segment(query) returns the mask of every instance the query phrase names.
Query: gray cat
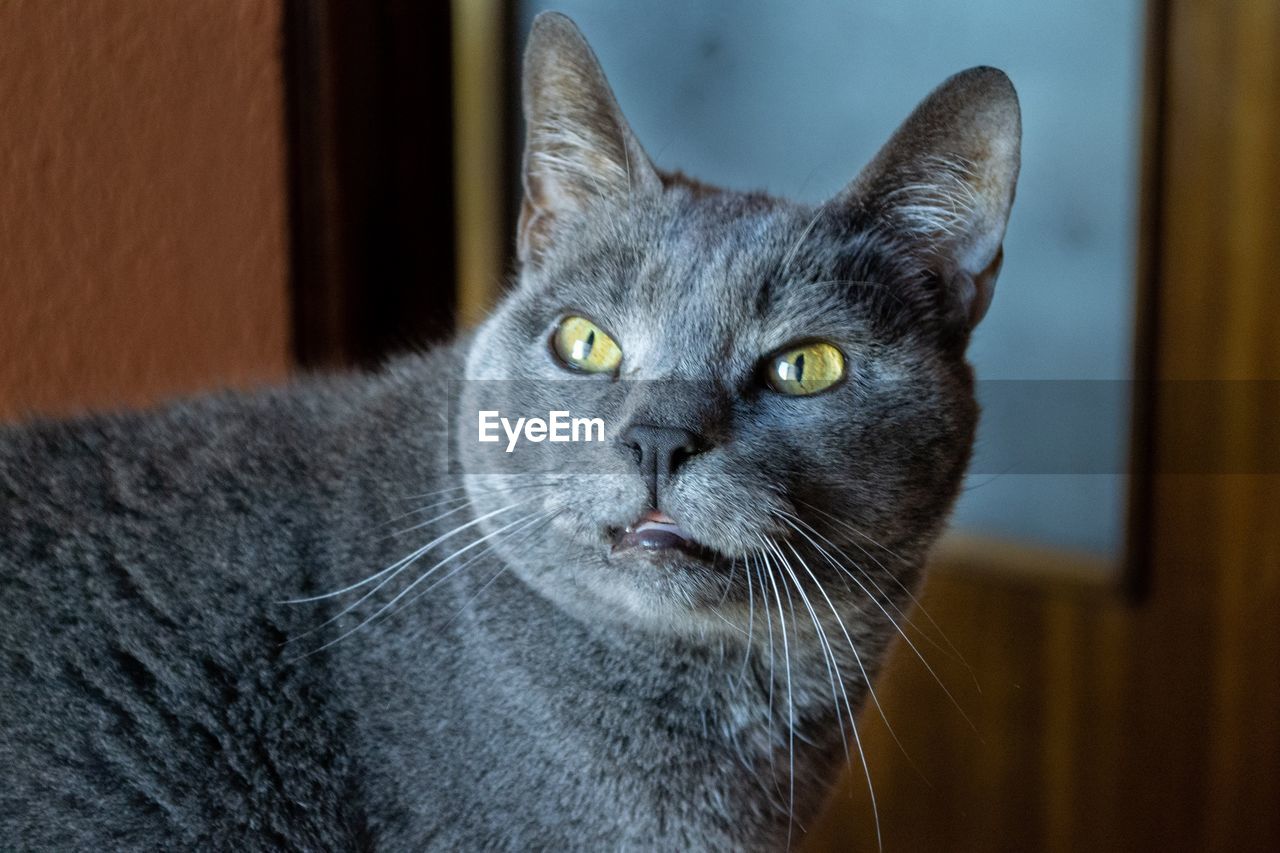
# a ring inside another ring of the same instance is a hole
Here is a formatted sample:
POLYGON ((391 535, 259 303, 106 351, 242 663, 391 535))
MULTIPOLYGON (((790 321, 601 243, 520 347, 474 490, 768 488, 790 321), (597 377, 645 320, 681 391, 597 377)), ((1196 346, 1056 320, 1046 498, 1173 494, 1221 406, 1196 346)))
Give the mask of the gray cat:
POLYGON ((1017 96, 1001 71, 977 67, 951 78, 926 99, 845 191, 819 207, 711 187, 655 168, 628 127, 587 44, 568 18, 548 13, 535 21, 525 63, 524 102, 528 128, 516 287, 475 334, 372 375, 309 380, 276 392, 216 395, 159 410, 0 430, 0 845, 33 850, 781 849, 796 842, 842 766, 862 767, 852 723, 966 470, 977 414, 964 347, 991 298, 1020 158, 1017 96), (478 439, 476 389, 494 389, 506 417, 544 415, 578 394, 603 414, 605 442, 559 447, 555 465, 520 462, 478 439))

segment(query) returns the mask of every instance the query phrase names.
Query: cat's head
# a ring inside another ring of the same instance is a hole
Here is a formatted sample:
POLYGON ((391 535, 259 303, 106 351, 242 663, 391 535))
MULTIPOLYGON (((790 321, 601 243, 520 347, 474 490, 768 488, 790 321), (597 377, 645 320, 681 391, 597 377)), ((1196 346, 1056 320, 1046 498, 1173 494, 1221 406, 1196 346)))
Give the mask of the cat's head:
POLYGON ((1020 120, 1016 94, 1003 72, 974 68, 950 78, 923 101, 868 166, 838 195, 819 206, 711 187, 656 168, 624 119, 595 57, 576 27, 562 15, 543 14, 534 23, 523 71, 527 134, 518 240, 519 280, 513 291, 475 335, 468 354, 467 380, 516 380, 506 401, 514 415, 546 414, 577 388, 606 423, 606 444, 576 458, 568 447, 556 469, 505 476, 476 455, 475 412, 464 408, 455 427, 473 501, 495 548, 525 580, 557 601, 605 608, 620 617, 679 627, 706 623, 713 610, 730 616, 766 583, 825 584, 828 594, 858 597, 870 589, 847 583, 838 565, 910 576, 946 519, 969 459, 977 414, 965 344, 991 301, 1019 164, 1020 120), (530 518, 537 535, 513 536, 515 518, 530 518))

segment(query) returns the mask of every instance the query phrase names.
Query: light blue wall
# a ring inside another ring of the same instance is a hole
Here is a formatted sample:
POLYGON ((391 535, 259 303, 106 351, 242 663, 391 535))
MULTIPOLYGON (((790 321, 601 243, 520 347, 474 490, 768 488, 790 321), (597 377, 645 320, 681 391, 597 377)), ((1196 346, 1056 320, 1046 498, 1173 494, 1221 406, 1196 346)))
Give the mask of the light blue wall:
MULTIPOLYGON (((982 379, 1124 379, 1130 373, 1142 3, 1137 0, 966 0, 813 0, 789 3, 742 0, 623 2, 526 0, 520 12, 524 28, 537 11, 554 7, 574 18, 593 45, 637 134, 655 161, 712 182, 818 200, 836 191, 857 172, 921 97, 951 73, 976 64, 996 65, 1009 73, 1021 95, 1024 127, 1023 166, 997 297, 973 342, 971 356, 982 379)), ((1124 482, 1117 474, 1033 476, 988 471, 974 474, 958 512, 958 527, 1111 553, 1119 549, 1124 482)), ((1127 423, 1123 405, 1079 412, 1096 434, 1100 417, 1116 443, 1098 454, 1119 457, 1127 423)), ((980 446, 1002 445, 1012 424, 984 421, 980 446)), ((1071 442, 1080 425, 1067 418, 1044 442, 1071 442)))

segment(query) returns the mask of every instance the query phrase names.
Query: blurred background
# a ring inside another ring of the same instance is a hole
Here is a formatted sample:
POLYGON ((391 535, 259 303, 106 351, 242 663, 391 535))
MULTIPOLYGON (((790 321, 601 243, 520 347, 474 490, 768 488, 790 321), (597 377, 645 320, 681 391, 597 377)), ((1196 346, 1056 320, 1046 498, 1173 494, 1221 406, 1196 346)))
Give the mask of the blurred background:
MULTIPOLYGON (((903 645, 876 686, 901 749, 873 710, 861 719, 888 850, 1278 850, 1280 845, 1280 471, 1275 462, 1280 401, 1280 292, 1273 273, 1280 222, 1280 5, 1271 0, 974 0, 649 1, 513 0, 3 0, 0 4, 0 419, 142 405, 215 387, 265 385, 314 369, 363 368, 472 326, 502 293, 511 272, 521 130, 517 93, 520 48, 533 14, 554 7, 574 17, 598 53, 630 121, 656 163, 717 183, 820 201, 848 182, 920 98, 952 72, 981 63, 1006 69, 1023 99, 1024 163, 997 296, 971 347, 988 413, 953 533, 939 546, 912 633, 930 668, 903 645), (1182 393, 1183 388, 1250 388, 1245 394, 1182 393)), ((809 850, 875 850, 866 779, 852 772, 805 843, 809 850)))

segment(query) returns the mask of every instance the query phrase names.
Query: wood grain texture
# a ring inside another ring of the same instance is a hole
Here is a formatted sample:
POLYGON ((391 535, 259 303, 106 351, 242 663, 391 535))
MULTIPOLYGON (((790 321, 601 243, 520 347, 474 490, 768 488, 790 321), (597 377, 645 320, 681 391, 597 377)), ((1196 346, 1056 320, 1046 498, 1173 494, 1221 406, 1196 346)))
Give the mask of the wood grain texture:
POLYGON ((152 0, 61 2, 8 0, 0 5, 0 411, 0 418, 139 404, 212 386, 279 380, 289 370, 289 321, 279 0, 152 0))
POLYGON ((507 53, 505 29, 510 29, 513 16, 508 0, 452 0, 454 64, 454 147, 456 198, 456 220, 458 311, 460 325, 468 329, 483 320, 503 292, 512 242, 506 212, 511 176, 508 164, 520 156, 509 150, 514 143, 505 116, 507 111, 495 106, 508 103, 508 67, 495 59, 507 53))
MULTIPOLYGON (((1280 845, 1280 476, 1259 473, 1175 474, 1181 460, 1214 447, 1213 458, 1249 460, 1279 440, 1280 401, 1261 394, 1246 405, 1217 406, 1163 398, 1156 386, 1153 407, 1148 590, 1136 605, 1110 588, 987 573, 939 572, 928 580, 923 604, 972 667, 972 675, 942 643, 917 642, 974 723, 971 729, 908 648, 899 646, 877 688, 916 773, 873 709, 862 718, 888 851, 1275 851, 1280 845)), ((1161 139, 1159 232, 1144 236, 1156 241, 1153 344, 1156 375, 1162 379, 1280 379, 1280 291, 1274 269, 1280 229, 1280 5, 1268 0, 1168 0, 1161 139)), ((849 778, 806 843, 811 851, 876 850, 866 784, 858 772, 849 778)), ((936 633, 918 613, 916 623, 936 633)))

